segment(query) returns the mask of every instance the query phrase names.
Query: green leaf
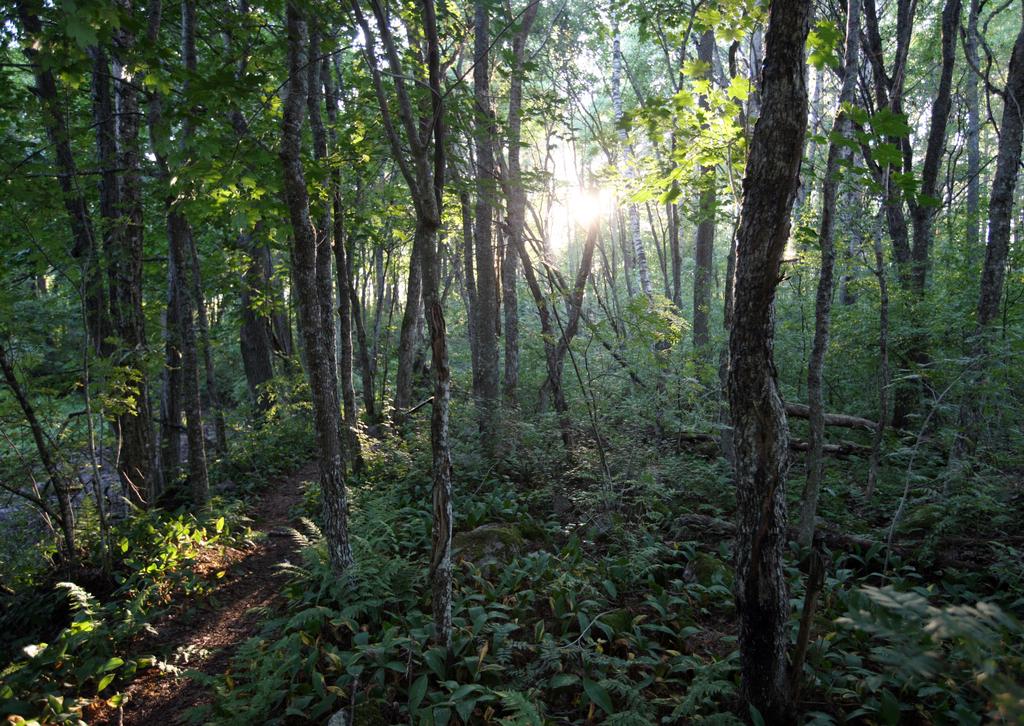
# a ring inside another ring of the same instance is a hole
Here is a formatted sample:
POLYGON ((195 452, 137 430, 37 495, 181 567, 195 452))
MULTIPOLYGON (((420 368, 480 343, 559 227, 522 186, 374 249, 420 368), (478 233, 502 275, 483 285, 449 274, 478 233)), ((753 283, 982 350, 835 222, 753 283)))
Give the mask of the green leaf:
POLYGON ((409 708, 410 712, 414 712, 418 708, 424 697, 427 689, 428 679, 426 674, 422 674, 412 685, 409 690, 409 708))
POLYGON ((886 689, 881 692, 881 702, 879 714, 883 722, 894 726, 900 722, 900 706, 898 701, 895 697, 889 690, 886 689))
POLYGON ((872 159, 882 166, 894 166, 899 164, 902 160, 902 155, 899 149, 895 144, 887 143, 881 143, 871 150, 872 159))
POLYGON ((97 689, 98 693, 103 691, 113 681, 117 674, 111 673, 107 673, 99 682, 97 689))
POLYGON ((552 677, 549 684, 550 689, 554 690, 575 685, 580 682, 580 678, 577 675, 569 673, 559 673, 552 677))
POLYGON ((105 673, 115 669, 119 667, 124 664, 124 660, 118 657, 111 657, 101 669, 100 672, 105 673))
POLYGON ((740 76, 736 76, 731 79, 727 92, 729 97, 740 101, 746 101, 749 97, 751 84, 749 79, 740 76))
POLYGON ((753 705, 749 705, 749 711, 751 718, 752 723, 756 726, 765 726, 765 721, 759 710, 753 705))
POLYGON ((433 673, 440 679, 444 679, 446 672, 446 658, 444 649, 436 647, 427 651, 424 655, 424 660, 433 673))
POLYGON ((612 714, 614 710, 610 695, 607 690, 598 683, 589 679, 584 679, 583 686, 585 692, 590 702, 598 706, 608 714, 612 714))
POLYGON ((224 530, 225 520, 223 515, 216 520, 215 525, 216 533, 220 533, 224 530))
POLYGON ((870 124, 873 131, 879 135, 897 137, 908 136, 911 132, 911 128, 908 123, 906 114, 897 113, 888 108, 883 108, 870 117, 870 124))

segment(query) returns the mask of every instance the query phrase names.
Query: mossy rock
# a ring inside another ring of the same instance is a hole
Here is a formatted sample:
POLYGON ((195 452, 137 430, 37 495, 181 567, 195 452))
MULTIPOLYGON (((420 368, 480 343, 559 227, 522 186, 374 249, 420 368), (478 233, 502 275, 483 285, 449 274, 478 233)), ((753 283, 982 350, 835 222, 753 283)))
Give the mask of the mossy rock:
POLYGON ((733 577, 733 570, 721 560, 713 555, 698 551, 690 561, 687 568, 687 573, 694 580, 705 587, 719 582, 728 587, 732 587, 733 577))
POLYGON ((517 556, 523 551, 526 541, 521 530, 516 525, 508 523, 489 523, 469 531, 456 533, 453 538, 453 555, 457 558, 462 558, 482 567, 509 561, 517 556))

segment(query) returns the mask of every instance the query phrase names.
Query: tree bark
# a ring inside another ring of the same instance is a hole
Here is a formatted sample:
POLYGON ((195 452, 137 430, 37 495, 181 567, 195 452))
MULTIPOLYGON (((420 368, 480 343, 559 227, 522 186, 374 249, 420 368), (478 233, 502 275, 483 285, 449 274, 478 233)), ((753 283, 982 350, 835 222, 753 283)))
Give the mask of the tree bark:
POLYGON ((413 256, 418 256, 423 296, 430 336, 434 392, 431 426, 432 474, 432 551, 429 577, 431 584, 435 642, 448 650, 452 645, 452 572, 451 549, 453 519, 451 462, 448 429, 450 382, 446 331, 442 305, 437 247, 437 233, 440 226, 445 173, 445 125, 438 30, 433 0, 421 0, 418 4, 425 43, 427 79, 417 78, 429 88, 429 104, 424 104, 424 117, 416 117, 407 87, 403 66, 388 19, 379 0, 370 1, 395 89, 398 114, 393 114, 375 52, 375 36, 359 6, 358 0, 352 0, 352 11, 366 41, 363 51, 379 106, 385 133, 395 161, 408 185, 417 220, 413 256), (396 115, 404 134, 404 140, 393 122, 396 115))
POLYGON ((496 183, 494 155, 494 140, 496 131, 491 106, 489 80, 489 51, 490 41, 488 7, 484 2, 475 3, 474 24, 474 137, 476 153, 475 182, 475 249, 476 303, 474 307, 477 367, 474 371, 473 387, 481 438, 486 450, 493 452, 497 411, 499 402, 499 373, 497 335, 497 284, 492 233, 493 201, 496 183))
POLYGON ((809 439, 810 449, 807 459, 807 475, 802 497, 799 529, 801 546, 811 546, 813 539, 818 499, 823 474, 824 460, 823 454, 825 427, 823 380, 825 358, 828 348, 832 300, 834 291, 835 244, 835 220, 841 158, 846 155, 844 143, 851 131, 851 124, 844 107, 854 101, 859 61, 860 17, 861 0, 848 0, 846 10, 846 31, 842 83, 832 127, 822 188, 822 208, 819 232, 819 243, 821 258, 815 305, 815 331, 808 366, 809 439))
POLYGON ((510 73, 507 123, 508 169, 509 194, 507 202, 507 215, 508 229, 503 269, 504 276, 505 342, 504 393, 505 403, 514 408, 518 403, 519 356, 518 303, 517 290, 519 255, 525 228, 526 194, 521 168, 522 102, 525 71, 526 43, 537 16, 541 0, 531 0, 522 15, 519 28, 512 40, 512 64, 510 73))
POLYGON ((100 264, 100 251, 87 201, 80 186, 77 165, 74 158, 65 111, 59 102, 56 78, 53 71, 46 67, 38 49, 32 45, 31 38, 42 35, 42 22, 27 0, 18 0, 17 13, 27 37, 23 51, 32 67, 36 83, 32 91, 40 101, 42 108, 42 120, 48 141, 53 148, 59 174, 58 179, 72 235, 71 257, 77 261, 82 272, 81 293, 85 312, 86 328, 93 349, 99 353, 109 333, 106 294, 100 264))
POLYGON ((246 233, 239 236, 239 248, 249 257, 242 277, 240 296, 240 349, 245 375, 251 398, 257 412, 262 415, 270 408, 271 400, 263 388, 274 376, 270 322, 256 307, 256 297, 265 292, 264 263, 263 254, 267 250, 255 242, 252 235, 246 233))
POLYGON ((981 170, 980 137, 981 124, 980 119, 979 80, 973 69, 979 68, 978 37, 978 18, 980 11, 980 0, 967 0, 969 7, 964 51, 969 68, 965 78, 965 99, 967 118, 966 138, 967 174, 966 209, 967 214, 965 240, 969 259, 975 260, 980 252, 979 222, 980 218, 980 174, 981 170))
POLYGON ((762 68, 763 106, 751 139, 737 241, 735 295, 729 349, 728 391, 734 434, 738 518, 735 589, 736 605, 740 620, 739 637, 742 697, 771 725, 791 722, 787 685, 786 654, 790 610, 783 561, 787 522, 785 482, 789 464, 788 433, 783 405, 778 393, 773 359, 774 297, 790 226, 790 216, 797 187, 807 119, 804 51, 811 11, 809 0, 772 0, 765 39, 766 49, 762 68))
MULTIPOLYGON (((634 193, 633 184, 636 174, 633 146, 629 143, 626 129, 622 126, 623 106, 621 91, 621 81, 623 61, 621 50, 621 38, 619 33, 617 20, 613 20, 613 51, 611 85, 613 107, 620 148, 620 158, 623 166, 622 170, 626 183, 627 194, 634 193)), ((632 245, 632 250, 641 290, 648 300, 652 299, 653 295, 648 263, 640 231, 639 209, 635 203, 630 203, 628 207, 629 225, 629 235, 632 245)))
POLYGON ((328 337, 323 325, 322 309, 333 301, 323 301, 317 266, 317 240, 310 217, 309 203, 301 157, 303 105, 307 95, 307 23, 295 2, 288 2, 286 8, 289 78, 284 106, 281 151, 284 191, 293 233, 293 254, 295 262, 296 294, 307 356, 317 444, 322 505, 323 528, 332 567, 339 572, 345 571, 353 562, 348 532, 348 512, 337 388, 336 372, 331 362, 328 337))
MULTIPOLYGON (((361 467, 362 458, 355 428, 357 423, 357 413, 353 375, 353 360, 354 356, 352 333, 353 324, 352 285, 352 268, 347 246, 340 171, 336 165, 331 165, 332 240, 338 284, 337 295, 337 314, 339 322, 339 354, 338 364, 341 387, 341 396, 348 449, 357 468, 361 467)), ((328 141, 333 148, 337 145, 337 99, 329 60, 326 56, 322 61, 321 75, 328 122, 328 141)))
MULTIPOLYGON (((699 191, 698 214, 694 253, 693 324, 693 348, 699 351, 709 343, 709 319, 711 303, 711 283, 713 272, 713 251, 715 231, 715 218, 716 196, 714 167, 701 166, 699 172, 699 191)), ((698 59, 708 65, 704 80, 711 84, 713 76, 712 70, 715 51, 714 32, 709 29, 702 34, 698 48, 698 59)), ((702 108, 708 109, 707 97, 702 95, 699 101, 702 108)))
POLYGON ((982 271, 976 328, 971 344, 974 372, 970 377, 966 397, 960 408, 958 433, 950 459, 950 466, 954 473, 961 465, 964 457, 974 452, 977 443, 980 403, 978 394, 991 363, 988 359, 996 322, 999 318, 1004 289, 1013 213, 1013 206, 1024 133, 1024 21, 1016 38, 1008 68, 1006 85, 1002 92, 1004 107, 999 129, 999 141, 995 170, 990 193, 986 255, 982 271))

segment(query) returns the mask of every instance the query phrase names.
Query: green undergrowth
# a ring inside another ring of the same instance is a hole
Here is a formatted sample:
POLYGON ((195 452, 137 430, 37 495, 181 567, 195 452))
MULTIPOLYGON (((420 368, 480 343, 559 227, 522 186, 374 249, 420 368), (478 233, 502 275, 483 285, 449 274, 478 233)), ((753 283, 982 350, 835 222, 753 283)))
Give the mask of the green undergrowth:
POLYGON ((105 710, 119 706, 123 689, 140 670, 154 666, 174 670, 159 660, 159 634, 151 624, 213 591, 223 573, 223 549, 251 537, 243 494, 257 492, 268 476, 284 467, 294 469, 309 459, 308 422, 294 410, 282 408, 264 426, 235 436, 229 454, 211 468, 211 477, 226 494, 215 496, 204 510, 192 513, 185 507, 173 509, 132 510, 127 518, 115 524, 106 539, 110 553, 104 557, 95 518, 80 517, 78 527, 83 549, 78 567, 67 582, 67 575, 41 567, 35 570, 22 586, 0 595, 0 718, 15 723, 89 723, 105 710), (237 488, 221 486, 235 480, 237 488))
MULTIPOLYGON (((563 724, 740 723, 752 717, 738 708, 738 666, 729 546, 721 537, 691 542, 674 535, 671 514, 688 501, 694 511, 728 517, 715 503, 725 498, 699 488, 719 485, 719 466, 685 457, 658 464, 705 475, 676 490, 642 478, 623 486, 568 490, 552 483, 521 483, 485 468, 456 482, 454 628, 451 654, 434 646, 427 571, 430 543, 428 463, 396 440, 375 445, 366 473, 349 484, 356 565, 342 577, 331 572, 316 522, 320 495, 315 483, 307 486, 300 560, 287 565, 286 607, 268 613, 261 634, 241 646, 227 676, 208 681, 217 694, 213 704, 192 715, 195 722, 232 724, 325 722, 340 710, 359 724, 563 724), (496 537, 484 558, 476 547, 488 531, 496 537), (559 496, 571 504, 552 508, 559 496)), ((954 571, 941 578, 895 556, 886 571, 884 552, 878 547, 866 552, 826 552, 828 574, 815 616, 800 708, 806 723, 979 723, 988 718, 1020 719, 1019 682, 1022 673, 1019 586, 1003 580, 999 604, 989 601, 993 583, 954 571)), ((792 637, 795 641, 804 593, 799 551, 792 550, 788 572, 793 603, 792 637)), ((576 486, 587 477, 576 471, 576 486)))
MULTIPOLYGON (((114 590, 102 600, 72 582, 57 583, 56 591, 70 606, 71 622, 57 632, 50 642, 23 643, 0 673, 0 715, 13 723, 88 723, 91 714, 120 704, 122 690, 139 670, 156 665, 170 669, 151 653, 136 652, 158 632, 150 624, 169 611, 175 602, 202 595, 212 590, 218 577, 199 572, 196 566, 201 559, 215 559, 220 548, 246 534, 240 505, 217 500, 201 515, 155 511, 135 513, 112 533, 116 559, 113 572, 114 590)), ((2 618, 7 621, 18 617, 17 602, 2 618)))

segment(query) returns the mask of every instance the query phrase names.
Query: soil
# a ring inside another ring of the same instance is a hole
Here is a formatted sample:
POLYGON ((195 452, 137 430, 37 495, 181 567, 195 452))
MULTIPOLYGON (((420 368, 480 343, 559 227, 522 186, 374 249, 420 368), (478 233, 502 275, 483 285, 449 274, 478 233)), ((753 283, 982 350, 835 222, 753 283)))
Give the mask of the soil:
POLYGON ((227 548, 211 561, 198 563, 197 569, 208 572, 217 585, 208 595, 191 602, 185 602, 164 620, 154 623, 158 636, 149 639, 148 649, 163 660, 181 669, 179 676, 154 667, 138 675, 125 692, 122 706, 116 711, 99 716, 92 722, 133 726, 185 723, 189 712, 211 700, 211 693, 188 676, 188 671, 197 671, 212 677, 225 673, 238 646, 257 632, 263 619, 252 610, 270 608, 280 603, 282 574, 277 567, 280 562, 296 560, 298 546, 288 530, 292 525, 291 512, 301 500, 300 483, 316 478, 315 464, 270 483, 253 512, 253 529, 266 535, 257 539, 245 550, 227 548), (226 572, 218 581, 215 575, 220 571, 226 572))

